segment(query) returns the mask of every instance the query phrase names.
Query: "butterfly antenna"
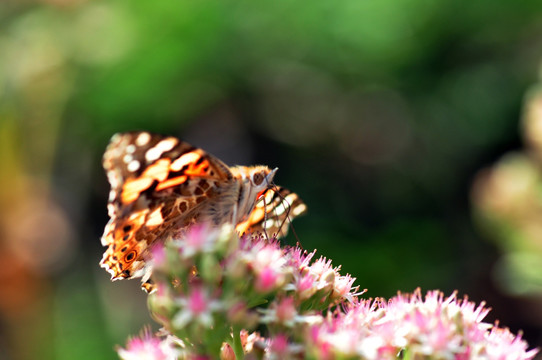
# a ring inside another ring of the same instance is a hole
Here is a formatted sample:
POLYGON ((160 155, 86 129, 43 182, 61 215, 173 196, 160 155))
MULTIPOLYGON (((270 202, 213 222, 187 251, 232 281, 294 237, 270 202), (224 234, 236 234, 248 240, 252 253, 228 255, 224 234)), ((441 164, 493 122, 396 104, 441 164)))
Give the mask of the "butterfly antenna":
MULTIPOLYGON (((267 214, 267 209, 268 203, 267 205, 265 193, 261 195, 262 197, 264 208, 264 220, 262 228, 264 233, 264 235, 267 241, 269 241, 269 236, 266 229, 265 224, 266 224, 268 219, 267 214)), ((273 182, 269 183, 266 178, 266 181, 269 189, 270 188, 276 188, 276 186, 273 182)))
POLYGON ((291 229, 298 244, 300 242, 299 237, 298 237, 294 227, 291 219, 289 215, 291 210, 292 206, 286 199, 286 197, 281 194, 280 191, 279 187, 275 184, 273 184, 273 189, 277 195, 281 198, 282 201, 288 205, 288 207, 286 211, 286 215, 284 219, 280 225, 278 229, 279 234, 282 228, 288 220, 288 222, 291 229))
POLYGON ((295 228, 291 220, 291 219, 288 218, 288 219, 290 223, 290 227, 294 236, 296 240, 296 243, 299 247, 300 241, 300 240, 295 230, 295 228))
MULTIPOLYGON (((267 222, 267 206, 265 194, 261 194, 264 206, 264 220, 263 224, 265 225, 267 222)), ((262 226, 262 227, 266 240, 269 241, 269 237, 266 230, 265 226, 262 226)))
POLYGON ((287 220, 291 222, 289 216, 290 211, 291 209, 291 205, 286 199, 280 192, 280 188, 275 184, 273 184, 273 189, 277 195, 281 198, 282 202, 288 205, 286 211, 286 215, 282 221, 278 229, 278 232, 279 234, 281 230, 287 220))

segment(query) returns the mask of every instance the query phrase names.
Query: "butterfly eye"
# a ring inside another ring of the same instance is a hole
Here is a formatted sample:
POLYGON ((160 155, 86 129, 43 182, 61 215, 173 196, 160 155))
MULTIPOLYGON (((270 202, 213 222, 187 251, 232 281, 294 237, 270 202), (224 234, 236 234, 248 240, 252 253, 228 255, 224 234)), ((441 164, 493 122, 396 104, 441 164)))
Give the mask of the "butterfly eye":
POLYGON ((255 185, 259 185, 263 182, 264 178, 264 176, 261 172, 257 172, 259 173, 254 174, 252 180, 255 185))

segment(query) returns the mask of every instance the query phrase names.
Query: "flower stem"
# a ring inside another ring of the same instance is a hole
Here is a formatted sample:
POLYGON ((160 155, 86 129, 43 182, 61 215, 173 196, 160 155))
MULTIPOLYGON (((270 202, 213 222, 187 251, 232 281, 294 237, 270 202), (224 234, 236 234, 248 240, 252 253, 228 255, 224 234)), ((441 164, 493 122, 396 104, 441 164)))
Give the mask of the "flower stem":
POLYGON ((240 360, 244 359, 244 354, 243 347, 241 341, 240 333, 241 329, 239 327, 235 326, 233 328, 233 347, 234 353, 236 357, 236 360, 240 360))

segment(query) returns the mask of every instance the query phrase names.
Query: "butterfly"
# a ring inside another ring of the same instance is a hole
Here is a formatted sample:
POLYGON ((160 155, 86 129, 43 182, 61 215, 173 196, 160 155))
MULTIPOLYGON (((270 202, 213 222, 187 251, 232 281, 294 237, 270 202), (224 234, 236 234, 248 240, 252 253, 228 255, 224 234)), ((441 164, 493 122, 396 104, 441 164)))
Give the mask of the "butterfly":
POLYGON ((277 170, 262 166, 239 166, 229 167, 217 158, 203 150, 171 136, 165 136, 143 132, 118 133, 112 137, 103 157, 103 165, 111 187, 107 209, 110 219, 105 228, 101 241, 107 248, 100 263, 111 275, 112 280, 126 279, 146 276, 146 264, 152 244, 164 241, 169 237, 181 237, 193 224, 206 223, 215 226, 232 223, 239 234, 263 233, 278 237, 285 236, 288 230, 286 222, 306 212, 306 206, 296 194, 284 188, 272 184, 277 170))

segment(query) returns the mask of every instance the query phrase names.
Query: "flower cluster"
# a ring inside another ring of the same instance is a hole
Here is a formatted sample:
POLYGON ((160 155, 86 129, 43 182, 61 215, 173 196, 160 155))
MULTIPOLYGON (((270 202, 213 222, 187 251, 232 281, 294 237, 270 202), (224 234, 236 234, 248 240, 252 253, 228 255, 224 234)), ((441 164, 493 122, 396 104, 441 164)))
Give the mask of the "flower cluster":
POLYGON ((422 359, 426 358, 443 359, 531 359, 536 354, 536 350, 527 351, 527 343, 518 336, 513 335, 507 330, 481 321, 489 311, 482 303, 478 306, 466 299, 458 300, 455 294, 445 298, 441 292, 431 291, 423 298, 418 288, 412 295, 399 294, 387 302, 382 299, 372 300, 358 300, 354 303, 326 318, 325 322, 311 328, 306 349, 312 353, 315 358, 323 359, 346 358, 379 359, 395 359, 399 358, 422 359))
POLYGON ((340 269, 324 258, 314 259, 315 252, 307 252, 298 247, 281 247, 278 241, 257 236, 239 238, 233 229, 227 226, 218 229, 205 226, 195 226, 183 238, 171 239, 153 249, 151 263, 154 290, 149 296, 149 309, 154 319, 163 327, 158 337, 145 332, 141 338, 132 339, 117 352, 122 359, 232 359, 357 359, 433 358, 460 359, 532 359, 537 351, 528 351, 526 342, 508 331, 482 322, 488 311, 482 304, 477 307, 466 299, 458 300, 455 294, 446 298, 439 292, 430 292, 423 298, 419 289, 411 295, 398 295, 387 302, 382 299, 366 300, 358 298, 361 294, 352 277, 340 274, 340 269))

